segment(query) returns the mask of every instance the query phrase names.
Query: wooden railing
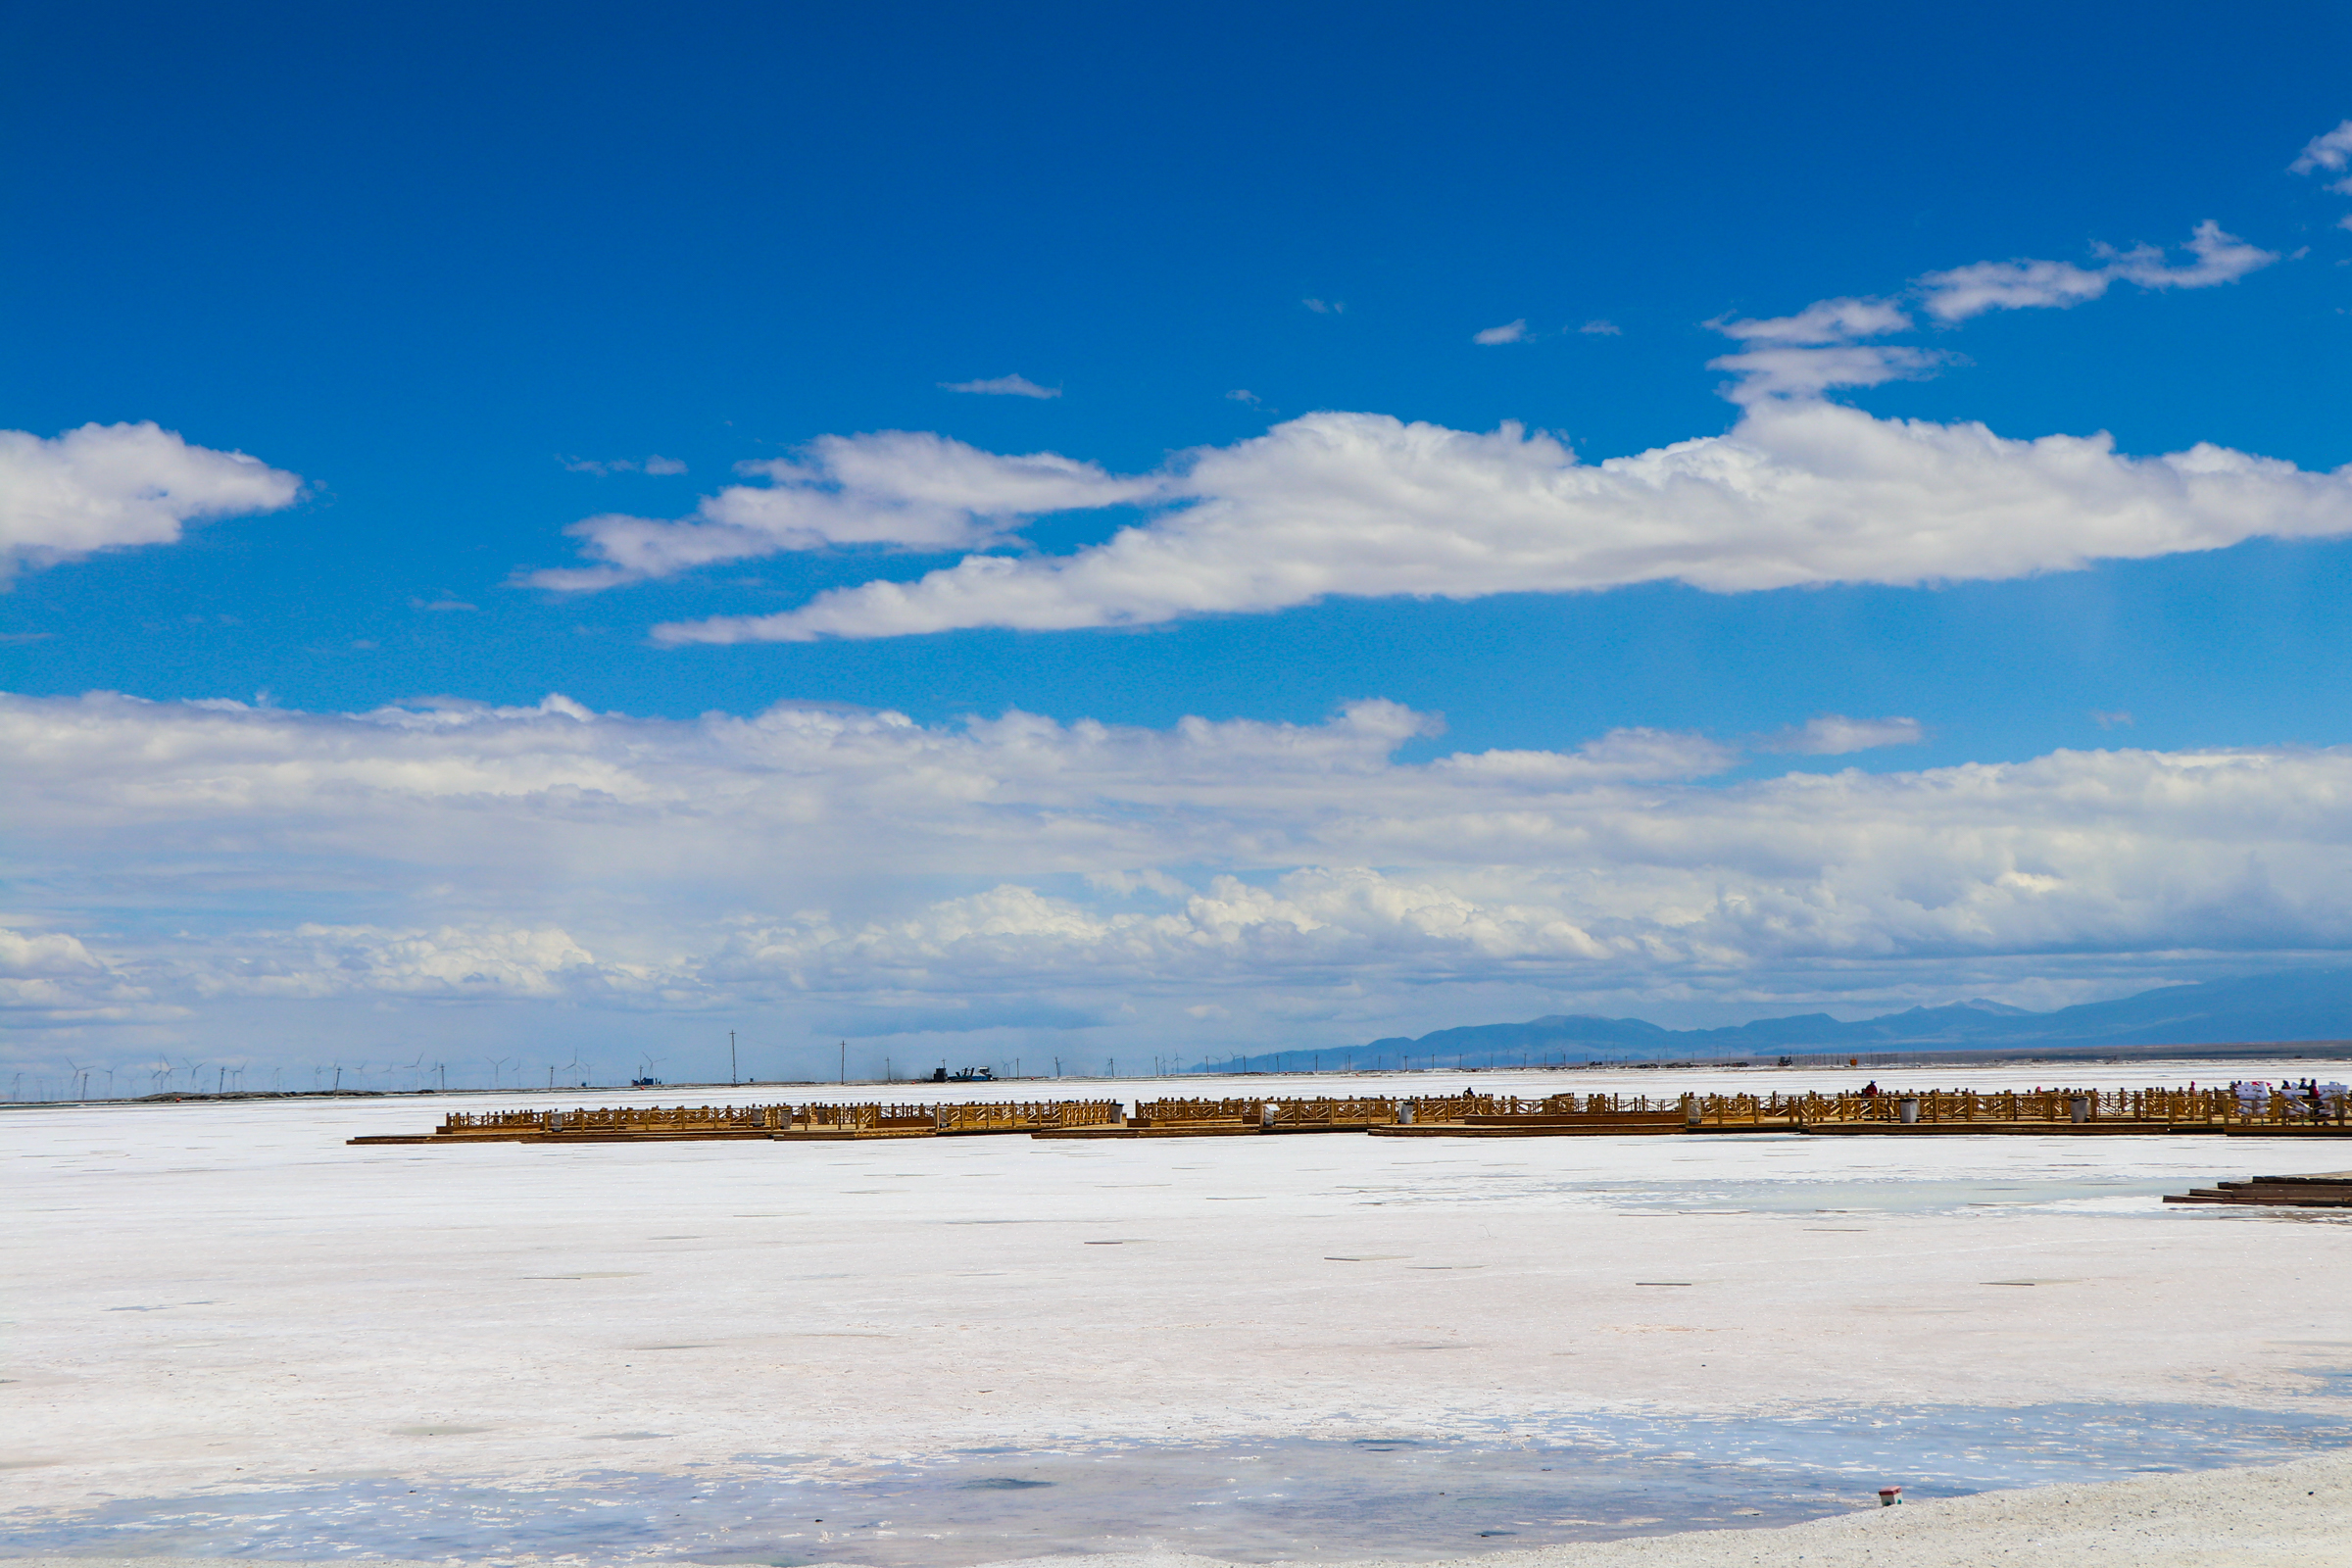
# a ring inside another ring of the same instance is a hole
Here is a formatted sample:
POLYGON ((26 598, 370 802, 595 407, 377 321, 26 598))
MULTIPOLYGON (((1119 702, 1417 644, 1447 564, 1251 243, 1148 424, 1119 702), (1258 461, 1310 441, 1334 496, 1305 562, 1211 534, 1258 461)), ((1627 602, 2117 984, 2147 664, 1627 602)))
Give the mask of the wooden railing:
POLYGON ((1107 1101, 976 1102, 931 1106, 940 1134, 1014 1132, 1117 1124, 1122 1117, 1121 1102, 1107 1101))

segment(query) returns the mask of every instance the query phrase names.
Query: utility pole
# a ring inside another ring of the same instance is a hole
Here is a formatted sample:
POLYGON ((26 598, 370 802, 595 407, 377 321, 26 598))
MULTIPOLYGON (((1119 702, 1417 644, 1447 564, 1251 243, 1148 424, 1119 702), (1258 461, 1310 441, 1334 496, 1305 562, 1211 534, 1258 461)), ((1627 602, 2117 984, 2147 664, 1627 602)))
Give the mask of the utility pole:
POLYGON ((842 1040, 840 1048, 841 1055, 840 1081, 846 1085, 847 1081, 846 1056, 846 1040, 842 1040))
POLYGON ((730 1084, 733 1085, 739 1082, 737 1066, 736 1032, 730 1031, 729 1035, 730 1045, 730 1084))

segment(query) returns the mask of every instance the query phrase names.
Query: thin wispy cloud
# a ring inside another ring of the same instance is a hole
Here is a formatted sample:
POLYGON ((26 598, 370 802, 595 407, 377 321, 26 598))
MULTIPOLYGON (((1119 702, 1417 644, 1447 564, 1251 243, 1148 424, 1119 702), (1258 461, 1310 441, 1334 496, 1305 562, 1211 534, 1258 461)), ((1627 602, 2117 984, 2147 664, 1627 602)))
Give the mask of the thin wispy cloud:
POLYGON ((1528 336, 1528 322, 1522 318, 1505 324, 1477 331, 1473 334, 1472 341, 1480 345, 1499 345, 1520 342, 1528 336))
POLYGON ((1896 297, 1823 299, 1787 318, 1717 318, 1704 324, 1742 343, 1742 351, 1709 362, 1739 378, 1726 395, 1742 404, 1773 398, 1814 398, 1837 387, 1860 388, 1932 373, 1954 360, 1944 351, 1858 341, 1909 331, 1916 325, 1906 305, 1948 327, 1994 310, 2067 308, 2100 298, 2118 281, 2152 291, 2204 288, 2230 283, 2280 259, 2205 221, 2198 224, 2185 246, 2190 260, 2176 265, 2163 250, 2143 245, 2125 252, 2105 248, 2095 269, 2043 259, 1984 262, 1924 274, 1896 297))
POLYGON ((1879 748, 1918 744, 1925 739, 1925 729, 1916 719, 1905 717, 1855 719, 1834 713, 1815 716, 1801 725, 1791 726, 1762 738, 1757 749, 1771 753, 1810 756, 1842 756, 1879 748))
POLYGON ((445 594, 437 598, 429 600, 419 597, 413 597, 409 602, 412 609, 421 612, 478 612, 478 606, 445 594))
POLYGON ((1622 335, 1622 328, 1606 318, 1594 318, 1586 322, 1577 329, 1580 333, 1592 335, 1604 335, 1613 336, 1622 335))
MULTIPOLYGON (((2309 173, 2317 172, 2339 172, 2352 166, 2352 119, 2347 119, 2333 129, 2311 139, 2289 167, 2290 172, 2309 173)), ((2343 184, 2331 188, 2346 189, 2343 184)))
POLYGON ((982 548, 1010 537, 1029 516, 1138 501, 1159 489, 1157 478, 1123 478, 1053 453, 1003 457, 934 434, 898 431, 854 437, 825 437, 809 444, 798 459, 753 461, 737 465, 738 473, 763 482, 732 486, 702 500, 693 515, 675 520, 612 514, 587 518, 569 527, 591 564, 524 573, 524 584, 567 593, 600 590, 721 563, 846 546, 941 551, 982 548))
POLYGON ((954 393, 990 396, 1007 396, 1043 400, 1056 399, 1063 395, 1061 389, 1044 387, 1016 373, 993 378, 952 383, 938 383, 942 389, 954 393))
POLYGON ((565 470, 601 476, 628 472, 638 472, 653 476, 666 476, 687 473, 689 467, 684 462, 657 455, 642 459, 589 460, 569 458, 559 459, 565 470))
POLYGON ((2133 714, 2127 710, 2094 710, 2087 715, 2102 730, 2123 727, 2131 727, 2135 723, 2133 714))
MULTIPOLYGON (((2332 130, 2313 138, 2289 167, 2293 173, 2325 172, 2342 174, 2352 167, 2352 119, 2347 119, 2332 130)), ((2352 195, 2352 176, 2328 180, 2327 188, 2339 194, 2352 195)), ((2352 213, 2338 218, 2336 226, 2352 231, 2352 213)))
POLYGON ((1331 301, 1311 297, 1301 300, 1302 305, 1308 310, 1317 314, 1344 314, 1346 310, 1345 302, 1331 301))

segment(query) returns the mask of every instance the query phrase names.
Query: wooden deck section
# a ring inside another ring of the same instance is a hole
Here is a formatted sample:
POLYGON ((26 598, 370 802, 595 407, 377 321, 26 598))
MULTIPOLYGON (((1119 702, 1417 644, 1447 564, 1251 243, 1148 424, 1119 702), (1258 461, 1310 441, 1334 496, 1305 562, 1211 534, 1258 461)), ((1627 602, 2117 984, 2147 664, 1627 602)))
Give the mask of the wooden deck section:
POLYGON ((2352 1170, 2294 1176, 2258 1176, 2242 1181, 2223 1181, 2210 1188, 2193 1189, 2186 1195, 2164 1197, 2164 1203, 2237 1206, 2315 1208, 2352 1208, 2352 1170))

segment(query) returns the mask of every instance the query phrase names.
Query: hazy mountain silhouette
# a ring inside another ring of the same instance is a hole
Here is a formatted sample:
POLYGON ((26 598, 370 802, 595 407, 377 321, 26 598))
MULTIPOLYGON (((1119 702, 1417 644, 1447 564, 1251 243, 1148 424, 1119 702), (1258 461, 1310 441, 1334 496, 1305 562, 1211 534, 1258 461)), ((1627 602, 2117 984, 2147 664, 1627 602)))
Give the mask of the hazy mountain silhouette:
POLYGON ((2305 970, 2155 989, 2125 999, 2034 1012, 1982 1000, 1907 1010, 1846 1023, 1823 1013, 1764 1019, 1726 1028, 1671 1031, 1640 1019, 1555 1014, 1524 1022, 1464 1027, 1374 1041, 1349 1056, 1395 1054, 1471 1065, 1548 1055, 1582 1060, 1755 1055, 1808 1052, 2227 1044, 2352 1039, 2352 970, 2305 970))

